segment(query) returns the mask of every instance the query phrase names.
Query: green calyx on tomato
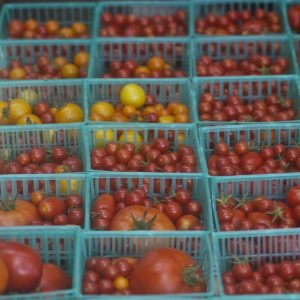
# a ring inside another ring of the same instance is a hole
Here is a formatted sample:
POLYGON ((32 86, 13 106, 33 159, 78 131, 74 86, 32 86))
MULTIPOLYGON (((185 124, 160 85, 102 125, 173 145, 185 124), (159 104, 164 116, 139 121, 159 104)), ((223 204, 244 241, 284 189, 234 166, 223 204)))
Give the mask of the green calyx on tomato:
POLYGON ((187 286, 193 287, 206 282, 206 279, 201 276, 201 271, 198 265, 194 264, 184 269, 182 275, 182 279, 187 286))
POLYGON ((146 222, 146 217, 148 212, 146 208, 141 218, 140 219, 136 219, 134 215, 130 212, 130 214, 133 220, 133 225, 132 230, 150 230, 152 225, 155 220, 157 216, 157 214, 155 214, 152 218, 147 221, 146 222))
POLYGON ((17 193, 13 198, 12 195, 7 195, 7 199, 3 200, 1 200, 0 206, 0 210, 7 211, 11 211, 16 209, 16 207, 17 193))

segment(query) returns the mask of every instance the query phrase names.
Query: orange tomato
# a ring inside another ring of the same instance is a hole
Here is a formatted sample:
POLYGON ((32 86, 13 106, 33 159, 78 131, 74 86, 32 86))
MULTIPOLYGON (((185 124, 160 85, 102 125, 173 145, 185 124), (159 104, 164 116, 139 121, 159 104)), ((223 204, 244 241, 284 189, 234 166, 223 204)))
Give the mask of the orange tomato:
POLYGON ((160 116, 164 116, 169 115, 169 112, 165 109, 163 109, 159 111, 158 114, 160 116))
POLYGON ((58 123, 66 123, 81 122, 84 120, 84 116, 82 108, 78 105, 74 103, 68 103, 64 105, 64 106, 57 110, 57 111, 54 116, 55 118, 55 122, 58 123))
POLYGON ((187 109, 186 105, 182 104, 177 105, 175 108, 174 106, 173 113, 174 115, 187 114, 188 114, 188 107, 187 109))
POLYGON ((123 276, 119 276, 114 279, 114 286, 116 290, 121 291, 125 290, 129 287, 129 283, 128 279, 123 276))
POLYGON ((142 115, 145 116, 146 116, 153 113, 156 114, 157 112, 156 108, 154 107, 156 106, 148 106, 143 110, 142 115))
POLYGON ((135 70, 134 74, 136 78, 137 76, 138 78, 139 74, 143 73, 147 75, 148 77, 150 74, 150 69, 148 67, 144 66, 138 66, 135 70))
POLYGON ((188 123, 189 121, 189 116, 185 114, 181 114, 183 115, 176 115, 175 118, 175 122, 178 123, 188 123))
POLYGON ((74 22, 72 25, 72 29, 74 33, 78 36, 79 36, 88 32, 88 28, 87 27, 84 23, 80 22, 74 22))
POLYGON ((114 106, 110 103, 106 101, 98 101, 92 105, 90 111, 91 114, 94 113, 103 117, 106 121, 110 121, 112 117, 115 112, 115 110, 114 106))
POLYGON ((152 57, 148 60, 147 65, 150 70, 155 70, 159 71, 162 70, 165 64, 165 61, 159 56, 154 56, 152 57))
POLYGON ((63 38, 73 38, 75 37, 74 33, 72 29, 68 27, 64 27, 60 29, 58 33, 58 37, 63 38))
POLYGON ((167 109, 171 115, 172 113, 173 115, 174 109, 174 108, 178 106, 179 105, 181 104, 177 101, 173 101, 175 102, 171 102, 167 105, 167 109))
POLYGON ((33 114, 26 114, 22 116, 18 119, 18 120, 16 124, 17 125, 29 125, 38 124, 42 124, 42 123, 41 119, 37 116, 33 114))
POLYGON ((122 110, 124 115, 128 117, 132 117, 136 115, 137 115, 137 111, 135 107, 131 105, 126 105, 122 108, 124 109, 122 110))
POLYGON ((172 64, 165 63, 163 67, 163 69, 168 69, 172 70, 174 68, 170 65, 172 64))
POLYGON ((182 132, 178 132, 177 138, 178 140, 178 144, 180 145, 184 145, 186 142, 185 137, 185 133, 181 131, 182 132))
POLYGON ((127 122, 129 121, 127 117, 121 112, 115 112, 112 117, 111 120, 113 122, 127 122))
POLYGON ((159 123, 175 123, 175 117, 171 115, 162 115, 164 116, 160 116, 159 119, 159 123))
POLYGON ((73 61, 76 66, 81 67, 86 67, 89 63, 89 53, 88 53, 84 51, 81 51, 77 53, 74 57, 73 61))
POLYGON ((58 32, 60 28, 60 24, 56 21, 54 20, 50 20, 45 23, 45 28, 48 34, 50 35, 54 35, 58 32))
POLYGON ((61 74, 62 78, 77 78, 78 74, 78 69, 76 65, 68 63, 63 66, 61 70, 61 74))
POLYGON ((20 80, 25 78, 26 76, 26 70, 25 72, 24 68, 20 67, 15 67, 17 68, 13 68, 9 73, 9 78, 13 80, 20 80))
POLYGON ((8 270, 6 266, 6 265, 2 259, 0 259, 0 295, 4 294, 6 292, 8 285, 9 277, 8 270))
POLYGON ((53 62, 55 67, 59 68, 60 70, 64 65, 68 64, 68 63, 67 59, 63 56, 59 56, 55 58, 53 62))
POLYGON ((101 122, 106 120, 105 119, 102 115, 99 115, 95 113, 91 113, 89 119, 92 121, 97 121, 101 122))
POLYGON ((165 109, 164 105, 160 103, 159 103, 155 105, 155 108, 157 112, 161 112, 160 111, 165 109))
POLYGON ((118 103, 115 107, 116 112, 122 112, 123 108, 123 105, 119 103, 119 105, 118 103))
POLYGON ((34 19, 28 19, 25 23, 25 25, 26 29, 32 31, 36 31, 38 29, 39 23, 34 19))

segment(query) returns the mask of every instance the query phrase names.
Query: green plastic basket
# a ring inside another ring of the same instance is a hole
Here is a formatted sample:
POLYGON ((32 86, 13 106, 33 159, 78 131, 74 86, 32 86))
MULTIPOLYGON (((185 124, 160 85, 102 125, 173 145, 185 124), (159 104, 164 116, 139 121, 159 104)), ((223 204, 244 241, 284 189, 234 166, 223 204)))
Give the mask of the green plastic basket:
MULTIPOLYGON (((124 142, 128 141, 127 136, 130 137, 130 141, 139 146, 145 143, 147 143, 158 137, 163 137, 168 139, 168 135, 174 135, 174 139, 170 143, 171 147, 175 148, 175 149, 179 147, 181 142, 185 145, 193 147, 195 153, 197 157, 197 173, 200 173, 202 169, 202 164, 198 139, 195 125, 190 124, 184 125, 175 124, 177 125, 172 125, 152 124, 150 129, 148 124, 136 124, 124 123, 122 126, 113 124, 109 125, 91 125, 85 127, 85 139, 86 153, 88 171, 96 171, 91 168, 90 151, 98 146, 105 146, 110 141, 118 141, 120 131, 123 131, 124 142), (178 138, 178 133, 182 133, 183 139, 179 141, 178 138), (101 133, 101 139, 97 138, 97 131, 99 136, 99 130, 101 133), (142 142, 138 139, 142 138, 142 142)), ((155 175, 170 174, 178 174, 178 176, 185 177, 185 175, 194 173, 164 173, 154 172, 155 175)), ((99 171, 104 174, 119 174, 128 175, 128 172, 117 172, 103 171, 99 171)), ((147 172, 137 172, 141 175, 147 175, 147 172)))
POLYGON ((93 3, 66 3, 29 3, 7 4, 3 6, 2 11, 2 17, 0 27, 1 38, 7 38, 7 31, 8 23, 13 20, 16 19, 23 21, 30 19, 34 19, 43 24, 49 20, 54 20, 58 21, 61 27, 67 26, 71 26, 75 22, 82 22, 88 26, 89 32, 91 36, 93 32, 94 19, 95 15, 95 9, 96 5, 93 3))
MULTIPOLYGON (((46 150, 50 150, 55 146, 62 146, 66 148, 69 153, 71 153, 82 160, 83 170, 86 170, 86 164, 83 137, 81 126, 69 124, 64 124, 63 126, 54 124, 49 125, 27 126, 2 126, 0 133, 1 149, 2 154, 12 159, 19 155, 22 151, 27 151, 34 147, 41 147, 46 150)), ((5 177, 8 175, 0 175, 5 177)))
MULTIPOLYGON (((248 144, 251 141, 250 149, 256 150, 263 145, 270 145, 278 143, 283 143, 285 146, 290 147, 294 146, 299 143, 300 135, 300 125, 295 123, 280 123, 282 124, 273 123, 269 124, 265 123, 257 124, 212 126, 208 127, 203 127, 198 129, 199 133, 200 146, 202 149, 202 153, 205 157, 206 163, 203 163, 203 171, 208 173, 207 165, 207 160, 210 154, 214 153, 214 145, 223 140, 230 148, 232 150, 235 143, 239 141, 243 138, 248 144)), ((241 176, 234 176, 237 178, 241 178, 255 176, 253 175, 245 175, 241 176)), ((215 177, 219 177, 223 178, 224 176, 209 176, 209 178, 215 177)))
POLYGON ((45 299, 58 300, 62 299, 67 300, 75 299, 77 290, 75 277, 78 272, 76 261, 78 263, 80 255, 79 251, 80 249, 79 230, 75 227, 56 227, 50 230, 44 227, 27 227, 26 230, 19 230, 21 229, 16 227, 14 228, 0 228, 0 239, 11 240, 26 244, 37 251, 41 257, 44 263, 49 262, 53 263, 59 266, 72 277, 72 286, 70 289, 53 292, 41 293, 19 294, 4 295, 0 297, 0 299, 11 300, 40 300, 45 299))
POLYGON ((282 33, 288 32, 288 24, 287 24, 284 12, 284 1, 264 0, 227 0, 223 1, 217 0, 195 0, 192 7, 192 23, 193 35, 200 36, 195 30, 195 21, 199 18, 204 19, 208 14, 212 14, 221 16, 225 15, 227 11, 234 10, 240 12, 246 10, 254 11, 259 8, 261 8, 267 11, 273 11, 277 13, 281 18, 281 22, 283 29, 282 33))
POLYGON ((292 174, 286 175, 280 174, 276 174, 276 176, 272 175, 262 175, 251 176, 251 178, 242 178, 242 176, 234 177, 222 177, 212 178, 211 191, 211 195, 213 212, 215 227, 217 231, 220 231, 220 226, 217 215, 216 202, 217 199, 220 198, 222 193, 226 196, 232 196, 239 199, 244 198, 250 202, 254 197, 262 195, 269 199, 287 202, 286 195, 290 188, 300 184, 300 179, 299 175, 292 174))
POLYGON ((130 14, 134 14, 138 16, 168 15, 176 13, 177 10, 183 10, 187 13, 188 17, 187 26, 187 37, 191 29, 189 28, 191 15, 189 1, 183 1, 172 3, 164 1, 160 1, 154 0, 156 1, 112 1, 100 2, 96 14, 95 31, 94 34, 98 37, 99 31, 102 27, 101 21, 101 17, 102 13, 107 12, 114 14, 121 13, 126 15, 130 14))
MULTIPOLYGON (((248 123, 246 122, 234 122, 230 121, 226 122, 210 121, 203 121, 199 119, 198 107, 200 96, 206 92, 208 92, 213 95, 216 101, 224 101, 229 95, 236 95, 240 96, 242 100, 246 101, 246 103, 251 103, 256 100, 261 100, 272 94, 276 94, 279 97, 286 97, 294 100, 295 108, 297 111, 296 119, 288 122, 299 122, 300 114, 300 88, 298 80, 296 76, 284 76, 261 77, 234 77, 202 78, 194 79, 193 89, 195 96, 195 100, 197 112, 197 122, 199 126, 230 124, 234 123, 239 124, 248 123)), ((250 124, 254 124, 254 122, 249 122, 250 124)), ((277 123, 281 121, 276 121, 277 123)))
MULTIPOLYGON (((203 208, 201 215, 201 219, 207 230, 210 231, 213 229, 212 222, 210 192, 209 193, 207 178, 203 175, 191 176, 187 176, 182 179, 177 176, 168 175, 166 176, 138 175, 127 175, 126 177, 122 175, 103 175, 95 173, 92 173, 89 179, 89 189, 90 195, 86 198, 88 199, 86 211, 90 212, 92 206, 99 194, 108 193, 114 193, 118 188, 124 187, 130 190, 136 187, 142 187, 145 183, 149 184, 149 193, 150 199, 159 196, 163 196, 166 192, 171 191, 176 189, 176 184, 179 183, 185 188, 191 191, 193 199, 199 201, 203 208)), ((86 229, 91 230, 90 218, 88 215, 86 218, 86 229)))
POLYGON ((32 99, 33 104, 35 101, 48 103, 49 107, 56 106, 60 107, 68 103, 74 103, 80 106, 84 112, 85 106, 83 86, 83 80, 78 80, 57 80, 45 81, 35 80, 27 81, 29 80, 19 81, 0 81, 0 99, 6 101, 16 98, 21 98, 23 90, 25 94, 29 91, 28 95, 33 94, 32 99))
MULTIPOLYGON (((81 235, 81 253, 80 260, 77 265, 77 270, 81 270, 76 275, 76 283, 78 288, 78 292, 81 292, 81 285, 84 268, 84 263, 86 259, 92 256, 106 256, 112 258, 116 258, 124 256, 129 256, 140 257, 149 251, 149 243, 152 249, 167 247, 179 249, 192 256, 199 264, 202 269, 204 274, 207 279, 207 284, 208 288, 206 293, 184 294, 174 294, 172 297, 183 297, 186 299, 206 299, 213 294, 213 274, 212 255, 210 246, 209 237, 206 233, 202 232, 192 233, 194 234, 175 232, 166 232, 150 233, 144 232, 140 233, 136 232, 116 232, 112 233, 108 232, 83 232, 81 235)), ((164 297, 171 297, 170 295, 158 295, 159 299, 164 299, 164 297)), ((136 296, 130 296, 135 299, 141 299, 145 297, 138 295, 136 296)), ((108 295, 98 296, 101 298, 108 299, 108 295)), ((91 299, 96 296, 85 296, 85 299, 91 299)))
POLYGON ((145 63, 150 57, 158 55, 162 56, 166 62, 171 64, 174 69, 182 69, 188 77, 192 75, 192 66, 190 61, 191 57, 191 52, 189 38, 182 38, 150 38, 152 39, 138 38, 133 39, 123 38, 113 39, 107 38, 97 39, 94 43, 93 63, 91 66, 90 76, 96 78, 102 77, 104 73, 109 72, 109 63, 115 60, 121 60, 132 59, 136 60, 140 63, 145 63))
POLYGON ((199 58, 203 56, 207 56, 217 61, 228 57, 234 59, 240 60, 248 58, 251 54, 258 54, 269 55, 271 59, 279 56, 283 56, 289 60, 289 68, 286 74, 297 74, 296 56, 293 47, 291 39, 287 36, 274 35, 262 36, 251 36, 247 37, 233 36, 224 38, 222 37, 215 37, 197 38, 193 40, 194 57, 195 61, 194 64, 193 75, 197 77, 196 63, 199 58))
POLYGON ((284 294, 276 295, 272 294, 260 295, 232 295, 225 297, 224 290, 221 278, 221 274, 232 266, 235 257, 242 259, 247 259, 253 267, 259 267, 263 262, 268 261, 279 262, 285 259, 299 259, 300 237, 300 230, 283 229, 282 231, 274 230, 269 230, 265 232, 259 231, 255 231, 251 232, 247 231, 239 232, 213 233, 213 245, 217 276, 217 282, 221 299, 243 299, 280 300, 299 299, 300 295, 299 294, 284 294))
MULTIPOLYGON (((91 46, 90 40, 82 39, 75 40, 45 40, 41 41, 31 40, 0 40, 0 55, 1 59, 0 64, 0 68, 7 68, 10 62, 15 60, 19 60, 23 64, 33 64, 37 63, 38 56, 47 54, 52 61, 56 56, 64 56, 72 63, 74 55, 75 55, 80 51, 86 51, 90 53, 91 46)), ((92 55, 90 54, 90 58, 89 65, 91 64, 91 60, 92 55)))
MULTIPOLYGON (((34 191, 41 190, 48 196, 48 195, 60 197, 64 197, 73 194, 77 194, 81 196, 84 202, 83 210, 84 209, 86 200, 87 202, 86 194, 87 190, 86 185, 87 183, 85 175, 81 174, 49 174, 45 175, 39 174, 32 174, 29 179, 28 175, 12 175, 2 176, 0 179, 0 201, 5 199, 9 196, 19 199, 30 201, 31 197, 31 193, 34 191)), ((24 226, 18 228, 24 229, 24 226)), ((66 227, 66 231, 67 229, 70 227, 66 227)))
MULTIPOLYGON (((196 109, 194 106, 194 102, 192 98, 190 82, 186 79, 173 79, 170 83, 170 80, 166 79, 141 80, 131 79, 116 79, 112 80, 108 79, 106 80, 92 79, 85 82, 86 85, 85 102, 89 104, 86 106, 85 115, 86 120, 89 120, 90 107, 97 101, 107 101, 114 105, 114 106, 120 103, 120 91, 125 84, 135 83, 141 86, 147 94, 148 92, 157 99, 159 103, 166 105, 172 101, 178 101, 186 105, 189 109, 189 116, 191 124, 195 122, 197 115, 195 115, 196 109)), ((97 122, 89 121, 93 124, 97 122)), ((104 122, 109 124, 110 122, 104 122)))

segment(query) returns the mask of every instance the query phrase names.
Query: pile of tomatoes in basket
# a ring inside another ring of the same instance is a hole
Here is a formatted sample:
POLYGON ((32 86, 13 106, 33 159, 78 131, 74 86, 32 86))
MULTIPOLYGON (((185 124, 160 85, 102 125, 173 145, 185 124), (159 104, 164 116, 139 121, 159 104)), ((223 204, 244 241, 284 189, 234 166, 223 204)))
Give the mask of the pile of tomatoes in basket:
POLYGON ((286 199, 278 200, 273 200, 261 195, 255 197, 250 199, 245 198, 237 199, 231 196, 225 196, 223 193, 220 198, 216 200, 216 206, 218 219, 221 231, 250 230, 270 229, 281 228, 294 228, 300 225, 300 186, 295 186, 289 190, 286 196, 286 199))
POLYGON ((95 121, 129 122, 169 123, 185 123, 189 122, 189 111, 188 106, 177 101, 172 101, 165 105, 159 102, 158 99, 150 94, 146 94, 142 87, 136 84, 127 84, 120 90, 120 103, 114 105, 107 101, 98 101, 93 104, 90 109, 90 120, 95 121))
POLYGON ((147 186, 130 190, 123 188, 117 190, 112 194, 100 194, 93 203, 91 209, 91 228, 97 230, 204 230, 205 228, 200 218, 202 211, 202 205, 200 201, 193 200, 191 194, 187 189, 179 188, 164 195, 160 196, 151 196, 147 194, 147 186))
POLYGON ((108 12, 103 12, 101 16, 101 28, 99 32, 99 36, 104 37, 134 37, 143 36, 147 37, 180 36, 186 35, 188 28, 188 21, 187 12, 184 10, 177 10, 174 14, 146 16, 141 16, 132 13, 127 15, 120 13, 112 14, 108 12))
POLYGON ((103 78, 168 78, 185 77, 187 76, 184 71, 171 64, 167 62, 160 56, 151 56, 145 63, 139 62, 133 59, 128 59, 123 61, 115 60, 109 63, 107 68, 109 70, 102 75, 103 78))
POLYGON ((91 257, 87 259, 85 264, 86 270, 83 276, 82 291, 83 294, 112 294, 119 295, 142 294, 155 294, 202 293, 206 291, 206 281, 203 272, 197 262, 189 255, 180 250, 169 248, 159 248, 161 249, 152 250, 146 254, 139 258, 131 257, 120 257, 115 259, 111 259, 107 257, 91 257))
POLYGON ((88 29, 87 25, 81 22, 75 22, 70 26, 63 26, 55 20, 49 20, 44 23, 41 23, 34 19, 29 19, 22 21, 18 19, 14 19, 8 23, 7 28, 7 33, 9 38, 16 39, 42 39, 65 38, 88 38, 89 36, 88 29))

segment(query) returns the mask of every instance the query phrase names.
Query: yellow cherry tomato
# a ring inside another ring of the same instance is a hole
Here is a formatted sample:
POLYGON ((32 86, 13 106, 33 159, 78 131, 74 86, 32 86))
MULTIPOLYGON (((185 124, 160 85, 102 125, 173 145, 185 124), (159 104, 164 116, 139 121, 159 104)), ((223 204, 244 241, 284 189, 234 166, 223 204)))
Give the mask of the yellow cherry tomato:
POLYGON ((9 124, 9 117, 8 119, 9 114, 8 105, 9 103, 5 101, 0 101, 0 125, 5 125, 9 124))
POLYGON ((81 67, 86 67, 88 65, 89 61, 89 53, 88 53, 84 51, 80 51, 82 52, 78 52, 74 57, 73 61, 76 66, 81 67))
POLYGON ((142 137, 139 133, 135 133, 135 131, 133 130, 128 130, 124 132, 123 132, 119 138, 119 142, 129 142, 133 143, 138 144, 143 142, 143 138, 142 137))
POLYGON ((116 290, 121 291, 125 290, 129 287, 129 283, 128 279, 123 276, 119 276, 115 278, 114 282, 114 286, 116 290))
POLYGON ((95 136, 96 142, 96 146, 102 146, 107 143, 111 141, 114 141, 114 131, 111 129, 104 130, 100 129, 96 131, 95 136))
POLYGON ((27 125, 38 124, 42 124, 42 123, 41 119, 37 116, 33 114, 28 114, 21 116, 18 120, 16 124, 17 125, 27 125))
POLYGON ((188 111, 188 107, 187 109, 186 105, 182 104, 178 104, 180 105, 175 106, 173 110, 173 114, 176 115, 184 114, 188 114, 189 113, 188 111))
POLYGON ((60 72, 63 79, 64 78, 77 78, 78 76, 78 69, 76 65, 68 63, 63 66, 60 72))
POLYGON ((30 105, 26 100, 22 99, 11 99, 9 103, 9 117, 10 123, 15 124, 21 116, 28 114, 31 114, 32 110, 31 106, 30 105))
POLYGON ((144 91, 139 85, 135 84, 127 84, 121 89, 120 96, 120 100, 123 105, 123 106, 128 105, 135 106, 133 107, 138 108, 144 105, 146 100, 146 96, 144 91))
POLYGON ((112 117, 115 112, 115 110, 114 106, 110 103, 106 101, 97 101, 97 102, 93 104, 90 110, 90 114, 95 113, 98 115, 103 116, 106 121, 110 121, 112 117))
POLYGON ((178 144, 180 145, 184 145, 186 142, 185 137, 185 133, 183 132, 178 132, 177 139, 178 137, 178 144))
POLYGON ((83 111, 80 106, 74 103, 68 103, 64 105, 64 106, 57 110, 57 111, 54 115, 56 124, 57 123, 66 123, 81 122, 84 120, 84 116, 83 111))
POLYGON ((64 179, 60 181, 60 192, 63 194, 75 193, 78 192, 78 180, 75 179, 67 180, 64 179))
POLYGON ((160 116, 159 119, 159 123, 175 123, 175 117, 171 115, 162 115, 164 116, 160 116))

